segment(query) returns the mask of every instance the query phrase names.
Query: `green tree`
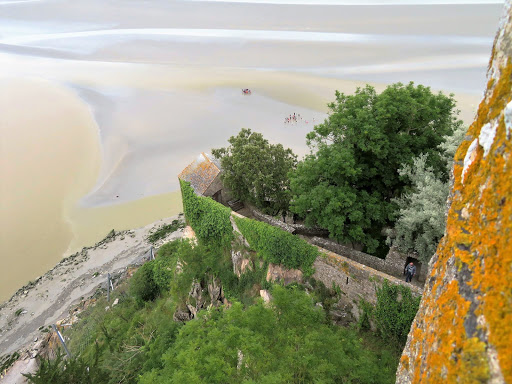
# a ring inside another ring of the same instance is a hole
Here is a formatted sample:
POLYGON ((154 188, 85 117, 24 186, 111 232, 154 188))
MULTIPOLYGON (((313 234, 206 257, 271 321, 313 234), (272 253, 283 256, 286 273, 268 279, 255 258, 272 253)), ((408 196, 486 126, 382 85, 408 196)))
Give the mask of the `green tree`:
POLYGON ((154 261, 150 261, 142 265, 136 272, 130 282, 130 292, 135 298, 138 303, 142 304, 147 301, 151 301, 155 299, 159 294, 160 290, 154 279, 153 271, 154 265, 154 261))
MULTIPOLYGON (((413 159, 413 166, 405 165, 399 170, 399 174, 408 178, 412 184, 410 190, 395 200, 399 207, 398 219, 393 230, 388 236, 387 243, 395 245, 401 250, 407 252, 415 252, 421 261, 427 263, 434 254, 438 244, 444 234, 446 222, 447 201, 449 190, 449 182, 442 179, 431 166, 427 166, 427 155, 423 154, 413 159)), ((467 129, 461 125, 455 131, 453 135, 446 137, 444 142, 438 147, 448 169, 452 169, 454 153, 462 141, 467 129)))
POLYGON ((444 182, 437 177, 432 168, 426 165, 428 155, 421 155, 415 159, 412 166, 407 165, 399 170, 400 175, 407 176, 413 183, 412 193, 405 193, 398 199, 393 200, 399 205, 399 217, 394 228, 394 239, 388 238, 388 244, 392 243, 401 250, 407 252, 414 251, 422 262, 428 262, 435 251, 438 243, 444 233, 446 219, 445 215, 447 198, 449 190, 448 182, 444 182))
POLYGON ((362 244, 367 252, 376 252, 384 243, 383 228, 394 222, 398 206, 392 199, 399 196, 410 183, 408 179, 401 177, 398 170, 404 164, 412 164, 413 158, 423 153, 428 154, 428 165, 446 180, 448 176, 446 165, 437 148, 443 141, 443 136, 452 134, 454 127, 460 125, 453 97, 432 93, 430 88, 419 85, 398 83, 387 87, 381 94, 377 94, 373 87, 358 88, 353 96, 336 92, 336 101, 330 104, 330 116, 324 123, 317 126, 306 137, 312 152, 297 167, 296 171, 290 174, 292 197, 291 210, 305 218, 306 225, 328 228, 331 237, 341 242, 350 242, 362 244))
POLYGON ((108 374, 98 366, 98 354, 96 353, 96 357, 92 363, 88 363, 79 357, 74 357, 70 359, 64 359, 64 355, 59 352, 54 360, 42 358, 38 355, 39 367, 35 373, 23 374, 27 379, 29 383, 38 384, 66 384, 70 383, 83 384, 108 384, 108 374))
POLYGON ((263 135, 244 128, 237 136, 233 136, 228 140, 230 145, 226 148, 212 149, 212 154, 220 160, 223 169, 222 178, 224 185, 230 189, 236 198, 249 202, 269 213, 275 214, 282 210, 288 209, 290 198, 288 173, 296 166, 297 158, 290 149, 286 149, 280 144, 273 145, 263 138, 263 135))
POLYGON ((266 305, 261 301, 244 310, 242 304, 235 302, 229 310, 221 308, 201 313, 198 318, 186 323, 181 329, 175 343, 163 356, 163 369, 153 370, 140 377, 140 384, 201 383, 298 383, 385 383, 394 382, 394 368, 389 357, 378 356, 365 350, 353 330, 336 328, 327 324, 322 310, 312 304, 311 297, 301 290, 274 286, 272 293, 274 298, 272 305, 266 305))

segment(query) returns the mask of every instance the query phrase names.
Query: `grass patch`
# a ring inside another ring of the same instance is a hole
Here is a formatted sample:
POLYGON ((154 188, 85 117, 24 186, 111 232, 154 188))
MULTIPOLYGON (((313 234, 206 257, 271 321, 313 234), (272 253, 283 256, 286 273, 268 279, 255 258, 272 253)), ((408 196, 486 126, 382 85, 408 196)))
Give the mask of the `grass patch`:
POLYGON ((155 231, 155 232, 148 236, 148 241, 152 243, 154 243, 161 239, 165 238, 167 235, 178 230, 179 229, 184 228, 184 224, 182 221, 178 220, 173 220, 170 224, 164 225, 155 231))

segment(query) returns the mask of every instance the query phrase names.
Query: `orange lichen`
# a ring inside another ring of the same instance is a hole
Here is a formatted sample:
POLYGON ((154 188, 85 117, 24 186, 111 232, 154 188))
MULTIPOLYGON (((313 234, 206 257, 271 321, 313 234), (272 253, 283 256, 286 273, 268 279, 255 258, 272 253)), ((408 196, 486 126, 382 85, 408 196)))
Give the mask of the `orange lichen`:
MULTIPOLYGON (((510 347, 512 337, 512 140, 507 139, 503 111, 512 98, 512 61, 508 56, 499 67, 499 78, 489 80, 486 96, 480 105, 477 118, 469 129, 467 139, 460 146, 455 156, 454 181, 451 204, 447 222, 446 234, 437 250, 437 258, 432 269, 418 314, 411 330, 411 339, 401 360, 397 382, 434 383, 481 383, 493 378, 498 381, 512 382, 512 351, 510 347), (494 140, 487 156, 479 144, 472 163, 467 169, 462 182, 463 161, 470 145, 480 134, 482 128, 487 122, 497 126, 494 140), (499 369, 489 363, 491 354, 496 357, 499 369)), ((498 60, 498 54, 493 51, 493 60, 498 60)))

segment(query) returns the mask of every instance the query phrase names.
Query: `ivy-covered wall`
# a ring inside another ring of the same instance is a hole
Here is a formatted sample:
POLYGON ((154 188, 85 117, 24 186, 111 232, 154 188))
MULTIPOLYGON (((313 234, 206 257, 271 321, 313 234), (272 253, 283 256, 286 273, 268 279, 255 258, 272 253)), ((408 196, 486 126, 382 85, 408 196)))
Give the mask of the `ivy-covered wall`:
POLYGON ((235 221, 241 233, 255 251, 267 261, 274 264, 280 264, 290 269, 301 269, 307 277, 314 272, 312 266, 319 253, 318 249, 299 237, 263 222, 257 221, 252 219, 235 217, 235 221))
POLYGON ((209 197, 204 197, 196 195, 193 189, 188 182, 180 180, 184 212, 187 221, 194 231, 199 241, 204 244, 228 247, 233 237, 233 233, 230 218, 231 210, 215 201, 209 197))
MULTIPOLYGON (((306 277, 311 276, 329 288, 336 286, 340 289, 341 295, 339 312, 341 317, 345 316, 358 318, 360 311, 359 306, 362 298, 373 304, 377 302, 376 291, 386 280, 394 285, 403 285, 409 287, 415 297, 421 296, 421 288, 352 260, 312 245, 299 237, 266 223, 246 218, 209 198, 197 196, 187 182, 181 182, 185 215, 188 222, 195 232, 200 242, 207 244, 218 244, 229 247, 234 238, 233 230, 239 231, 243 239, 265 262, 283 266, 289 269, 300 269, 306 277)), ((296 276, 292 273, 291 275, 277 268, 288 276, 296 276)), ((235 267, 235 270, 244 269, 235 267)))
POLYGON ((431 262, 432 268, 426 284, 419 310, 409 334, 397 373, 397 383, 512 383, 512 127, 512 1, 506 0, 504 13, 494 45, 488 72, 488 84, 476 118, 455 156, 454 180, 445 236, 438 247, 436 255, 431 262))

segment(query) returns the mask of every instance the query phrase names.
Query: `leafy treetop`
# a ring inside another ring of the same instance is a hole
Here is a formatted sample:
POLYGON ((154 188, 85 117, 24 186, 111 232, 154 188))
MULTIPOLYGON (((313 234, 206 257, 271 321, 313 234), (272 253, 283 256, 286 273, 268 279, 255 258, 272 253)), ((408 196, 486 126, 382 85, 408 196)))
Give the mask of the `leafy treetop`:
POLYGON ((397 83, 386 88, 381 94, 377 94, 373 87, 358 88, 353 96, 336 92, 336 101, 328 105, 331 111, 329 118, 306 136, 312 151, 297 167, 296 171, 291 174, 292 211, 304 217, 307 224, 328 229, 332 238, 342 242, 353 242, 363 244, 367 252, 375 252, 383 239, 381 233, 384 226, 392 224, 395 218, 397 207, 391 198, 400 196, 411 181, 399 175, 398 169, 405 164, 412 164, 413 158, 423 153, 428 155, 428 165, 442 178, 447 179, 446 163, 437 149, 447 135, 451 135, 455 127, 462 123, 456 117, 455 102, 452 95, 433 94, 428 87, 397 83))
POLYGON ((290 197, 288 173, 295 168, 297 158, 290 149, 286 149, 280 144, 271 144, 259 133, 253 132, 249 129, 243 128, 237 136, 233 136, 228 140, 230 145, 226 148, 212 149, 212 154, 220 160, 223 169, 222 178, 224 185, 230 189, 236 198, 249 202, 269 213, 276 214, 280 211, 288 209, 290 197))

